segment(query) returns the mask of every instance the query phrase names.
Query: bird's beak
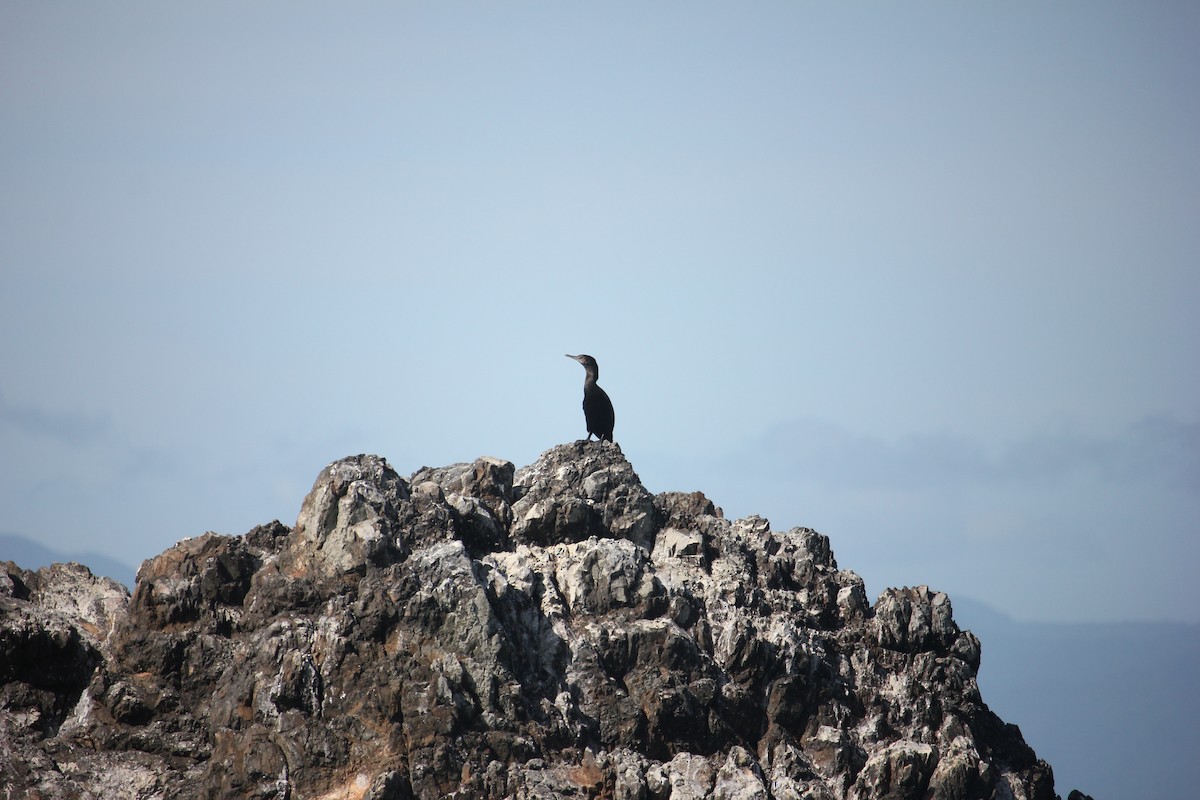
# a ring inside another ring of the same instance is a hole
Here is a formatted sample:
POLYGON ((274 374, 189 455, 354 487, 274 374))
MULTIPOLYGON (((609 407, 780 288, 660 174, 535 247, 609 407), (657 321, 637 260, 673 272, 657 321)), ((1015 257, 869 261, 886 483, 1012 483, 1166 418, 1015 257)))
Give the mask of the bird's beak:
POLYGON ((578 361, 580 357, 576 355, 567 354, 563 354, 567 357, 572 359, 578 361))

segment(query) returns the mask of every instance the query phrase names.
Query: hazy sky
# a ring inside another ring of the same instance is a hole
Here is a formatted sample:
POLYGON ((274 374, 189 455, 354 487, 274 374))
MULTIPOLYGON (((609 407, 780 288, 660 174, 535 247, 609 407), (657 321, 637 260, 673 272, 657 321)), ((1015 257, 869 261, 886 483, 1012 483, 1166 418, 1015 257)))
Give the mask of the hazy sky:
POLYGON ((650 491, 701 489, 732 517, 760 512, 780 528, 806 524, 830 536, 840 564, 864 576, 873 595, 888 585, 925 585, 978 599, 1020 620, 1200 620, 1194 596, 1200 560, 1200 12, 1196 3, 596 4, 591 3, 0 3, 0 528, 69 552, 100 551, 133 564, 206 529, 234 535, 275 517, 292 524, 311 481, 329 460, 364 451, 385 455, 401 473, 494 454, 524 466, 552 445, 582 437, 581 368, 562 354, 592 353, 617 410, 616 437, 650 491))

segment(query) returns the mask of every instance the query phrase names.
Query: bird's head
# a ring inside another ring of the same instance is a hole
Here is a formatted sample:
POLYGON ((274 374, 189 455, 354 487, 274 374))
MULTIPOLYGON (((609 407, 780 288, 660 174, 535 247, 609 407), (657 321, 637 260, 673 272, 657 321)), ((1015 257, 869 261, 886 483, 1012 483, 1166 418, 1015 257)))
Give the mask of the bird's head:
POLYGON ((593 356, 584 354, 578 355, 564 354, 568 357, 578 362, 586 368, 590 367, 593 368, 597 367, 597 363, 593 356))
POLYGON ((598 365, 596 359, 590 355, 584 354, 577 355, 565 354, 568 358, 574 359, 584 367, 588 374, 594 381, 598 376, 598 365))

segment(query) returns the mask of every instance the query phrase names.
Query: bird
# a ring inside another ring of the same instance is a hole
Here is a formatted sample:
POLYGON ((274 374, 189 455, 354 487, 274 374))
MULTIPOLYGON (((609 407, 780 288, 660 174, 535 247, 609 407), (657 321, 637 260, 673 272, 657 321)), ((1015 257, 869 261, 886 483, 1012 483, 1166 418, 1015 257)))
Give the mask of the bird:
POLYGON ((613 431, 615 420, 615 415, 612 403, 606 392, 597 384, 598 374, 598 364, 594 357, 584 354, 578 355, 564 354, 582 365, 586 371, 584 386, 584 396, 582 406, 588 433, 588 442, 594 434, 599 441, 613 441, 613 431))

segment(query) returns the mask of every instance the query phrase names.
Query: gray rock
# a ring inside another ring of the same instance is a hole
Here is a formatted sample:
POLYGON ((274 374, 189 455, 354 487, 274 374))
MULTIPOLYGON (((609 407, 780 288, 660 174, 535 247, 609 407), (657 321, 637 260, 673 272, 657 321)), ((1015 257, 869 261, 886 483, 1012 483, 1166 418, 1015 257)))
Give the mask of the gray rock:
POLYGON ((517 541, 541 545, 580 541, 593 536, 628 539, 648 550, 652 548, 655 523, 654 499, 641 483, 616 444, 580 441, 572 445, 561 445, 543 454, 534 464, 517 471, 514 478, 520 497, 513 505, 512 535, 517 541))
POLYGON ((402 559, 406 553, 406 542, 400 522, 400 509, 410 498, 409 486, 380 457, 360 455, 333 463, 323 470, 303 503, 289 544, 298 558, 304 557, 315 570, 326 576, 336 577, 344 573, 364 571, 368 566, 384 566, 402 559))
POLYGON ((768 800, 770 796, 760 764, 743 747, 736 745, 731 748, 725 761, 718 771, 715 779, 712 796, 716 800, 768 800))
POLYGON ((495 458, 418 471, 406 481, 375 455, 344 458, 321 471, 291 530, 275 521, 237 537, 209 534, 185 540, 143 564, 132 594, 76 565, 28 571, 9 563, 0 568, 0 781, 9 797, 82 798, 282 798, 607 797, 637 800, 696 798, 887 798, 1052 800, 1051 769, 983 703, 978 691, 979 640, 956 626, 948 597, 925 587, 886 590, 872 607, 858 575, 839 568, 827 537, 805 528, 777 532, 760 516, 730 521, 700 492, 649 495, 616 445, 580 442, 553 448, 523 470, 495 458))

